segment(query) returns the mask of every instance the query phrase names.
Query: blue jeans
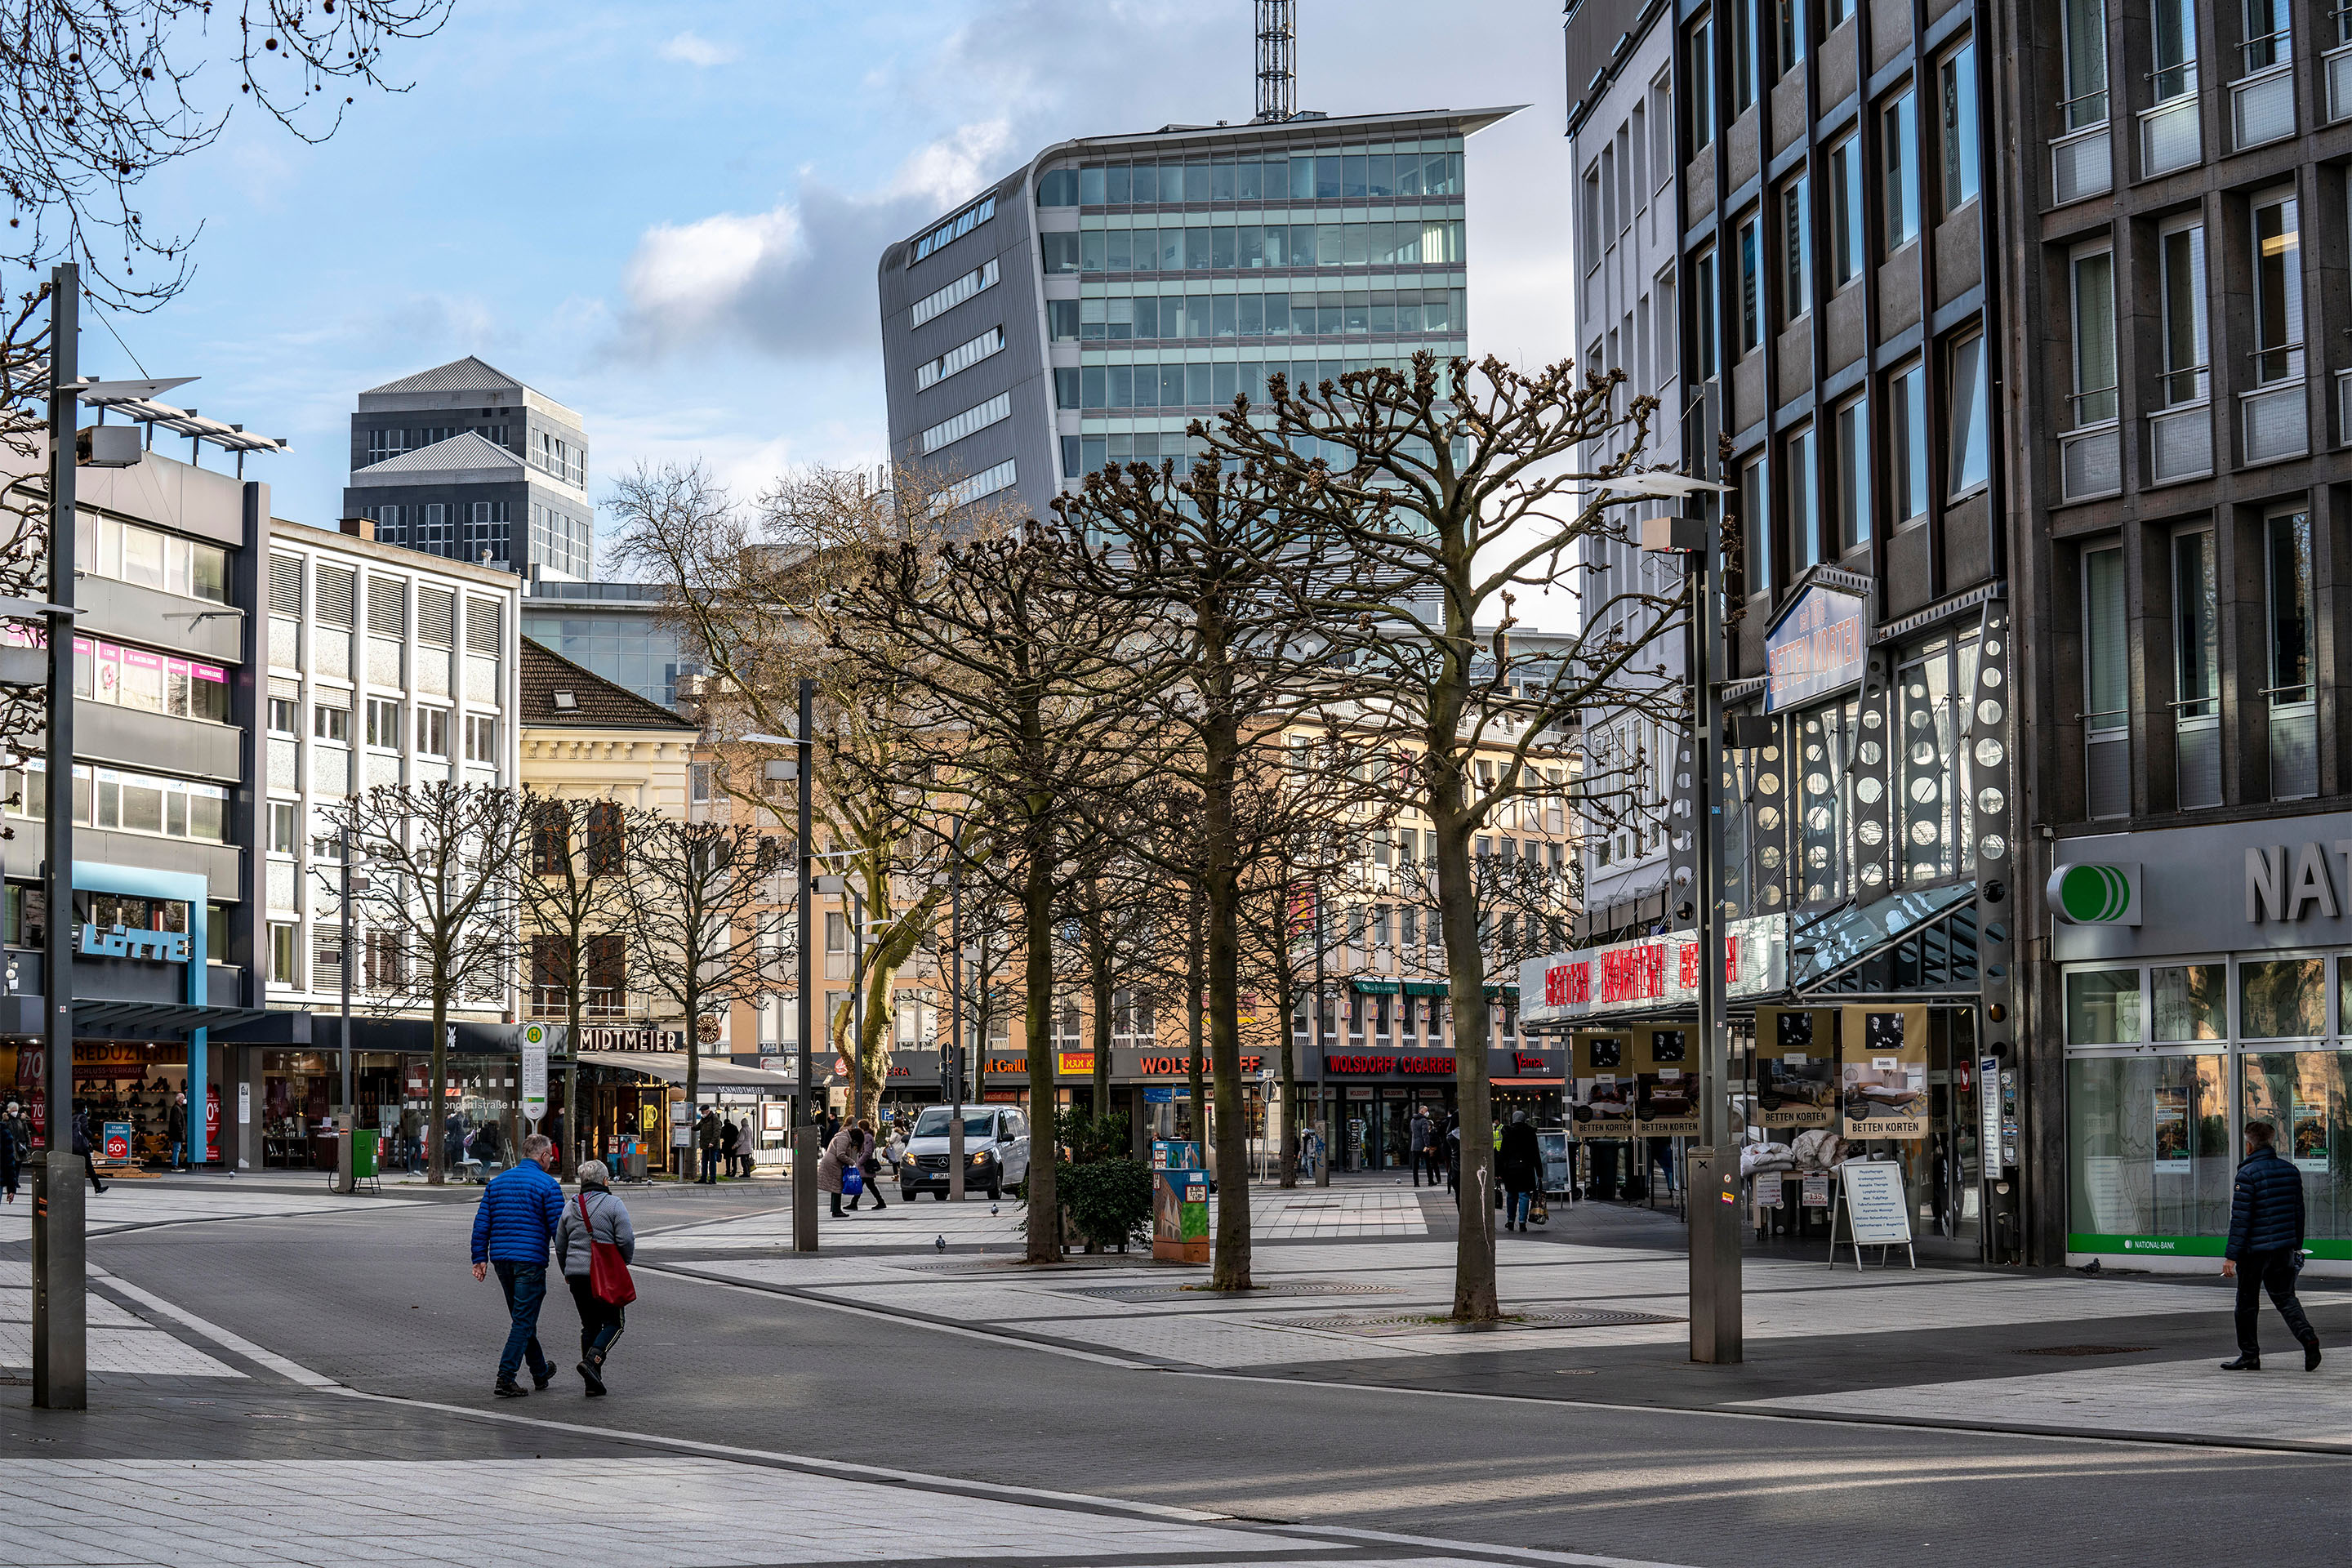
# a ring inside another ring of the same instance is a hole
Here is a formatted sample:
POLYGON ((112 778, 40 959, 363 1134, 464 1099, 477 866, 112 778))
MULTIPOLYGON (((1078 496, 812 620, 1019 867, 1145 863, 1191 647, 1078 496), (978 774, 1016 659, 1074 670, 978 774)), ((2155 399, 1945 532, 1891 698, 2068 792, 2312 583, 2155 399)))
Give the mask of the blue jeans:
POLYGON ((554 1369, 543 1352, 535 1331, 545 1295, 546 1267, 496 1259, 491 1263, 510 1312, 510 1328, 499 1365, 498 1376, 500 1383, 516 1381, 518 1371, 527 1359, 534 1380, 551 1376, 554 1369))
POLYGON ((185 1145, 184 1141, 173 1142, 171 1146, 170 1168, 175 1170, 182 1168, 183 1163, 182 1157, 185 1145))
POLYGON ((1520 1189, 1507 1193, 1506 1205, 1507 1224, 1522 1225, 1527 1222, 1533 1194, 1531 1190, 1520 1189))

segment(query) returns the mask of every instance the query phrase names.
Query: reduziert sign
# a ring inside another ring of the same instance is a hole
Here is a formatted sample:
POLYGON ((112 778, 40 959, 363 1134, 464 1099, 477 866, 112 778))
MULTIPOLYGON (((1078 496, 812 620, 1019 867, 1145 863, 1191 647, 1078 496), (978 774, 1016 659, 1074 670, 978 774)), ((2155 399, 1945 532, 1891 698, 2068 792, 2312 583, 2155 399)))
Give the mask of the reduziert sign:
POLYGON ((2053 847, 2053 871, 2044 897, 2059 918, 2052 929, 2053 957, 2063 963, 2157 955, 2308 947, 2352 942, 2352 813, 2329 813, 2057 840, 2053 847))

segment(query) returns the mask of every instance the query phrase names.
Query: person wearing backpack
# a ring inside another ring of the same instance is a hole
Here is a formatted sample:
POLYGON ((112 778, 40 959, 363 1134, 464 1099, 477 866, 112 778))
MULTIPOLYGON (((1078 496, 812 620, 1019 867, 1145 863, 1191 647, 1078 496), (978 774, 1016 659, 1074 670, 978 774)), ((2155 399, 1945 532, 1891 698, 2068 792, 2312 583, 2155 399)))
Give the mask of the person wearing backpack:
POLYGON ((577 1366, 589 1397, 604 1396, 608 1391, 601 1374, 607 1357, 625 1327, 625 1307, 635 1295, 625 1266, 634 1259, 634 1229, 625 1204, 609 1190, 610 1171, 601 1160, 583 1161, 578 1168, 579 1191, 566 1209, 555 1240, 556 1257, 581 1318, 581 1358, 577 1366))

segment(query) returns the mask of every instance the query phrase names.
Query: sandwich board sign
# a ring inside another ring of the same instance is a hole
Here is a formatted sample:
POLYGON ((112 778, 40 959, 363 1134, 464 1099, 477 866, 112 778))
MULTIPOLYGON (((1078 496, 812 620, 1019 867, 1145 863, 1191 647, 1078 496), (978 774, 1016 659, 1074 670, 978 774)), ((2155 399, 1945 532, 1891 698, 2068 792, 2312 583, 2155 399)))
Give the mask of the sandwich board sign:
POLYGON ((1900 1163, 1893 1161, 1849 1161, 1836 1167, 1842 1200, 1833 1215, 1830 1262, 1834 1266, 1840 1220, 1843 1221, 1847 1244, 1853 1247, 1857 1270, 1862 1268, 1861 1248, 1864 1244, 1882 1247, 1905 1246, 1912 1268, 1916 1266, 1900 1163))

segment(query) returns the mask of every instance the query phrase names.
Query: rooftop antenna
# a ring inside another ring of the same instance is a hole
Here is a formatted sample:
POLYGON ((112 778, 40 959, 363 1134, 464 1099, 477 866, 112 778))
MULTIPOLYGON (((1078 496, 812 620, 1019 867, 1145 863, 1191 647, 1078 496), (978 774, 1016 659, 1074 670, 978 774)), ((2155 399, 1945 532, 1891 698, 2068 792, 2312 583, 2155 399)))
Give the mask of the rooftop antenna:
POLYGON ((1296 0, 1255 0, 1256 123, 1284 122, 1296 117, 1296 0))

